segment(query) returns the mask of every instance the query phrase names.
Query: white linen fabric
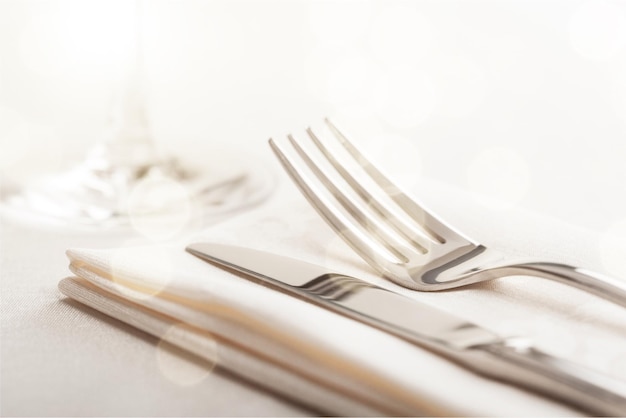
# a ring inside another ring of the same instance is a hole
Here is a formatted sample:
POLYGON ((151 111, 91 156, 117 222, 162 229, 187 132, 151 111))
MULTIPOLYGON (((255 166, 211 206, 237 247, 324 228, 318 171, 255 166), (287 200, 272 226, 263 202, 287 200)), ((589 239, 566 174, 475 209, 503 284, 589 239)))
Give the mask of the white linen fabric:
MULTIPOLYGON (((572 415, 580 412, 539 395, 479 376, 430 352, 381 331, 256 284, 197 259, 183 250, 188 243, 201 241, 234 244, 278 253, 327 266, 329 270, 350 274, 464 318, 504 335, 530 337, 538 348, 622 379, 626 378, 625 309, 576 289, 532 277, 509 277, 463 289, 436 293, 423 293, 404 289, 382 278, 341 241, 290 184, 283 184, 270 203, 192 236, 163 245, 106 249, 72 249, 67 252, 75 278, 64 279, 59 288, 68 296, 197 354, 264 386, 325 413, 349 415, 572 415)), ((473 197, 437 183, 422 182, 414 193, 451 224, 483 244, 524 256, 580 265, 602 271, 597 250, 597 234, 517 209, 495 210, 483 205, 473 197)))

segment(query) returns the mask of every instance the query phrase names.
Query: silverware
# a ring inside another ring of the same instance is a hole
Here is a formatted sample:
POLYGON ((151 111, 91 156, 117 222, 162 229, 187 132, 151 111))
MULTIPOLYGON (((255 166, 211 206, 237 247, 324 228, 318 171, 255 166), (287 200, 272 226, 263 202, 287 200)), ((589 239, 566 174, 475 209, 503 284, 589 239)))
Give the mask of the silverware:
POLYGON ((478 373, 496 379, 519 385, 578 407, 593 414, 626 416, 626 383, 622 382, 575 364, 539 351, 522 339, 505 339, 477 325, 406 297, 375 286, 360 279, 330 272, 323 267, 278 255, 239 247, 206 243, 196 243, 188 246, 187 251, 200 258, 223 267, 242 273, 247 279, 302 299, 385 331, 442 355, 478 373))
POLYGON ((332 146, 308 128, 306 132, 315 146, 308 151, 291 135, 287 136, 294 151, 270 138, 269 143, 282 164, 297 186, 326 222, 368 263, 387 278, 402 286, 421 291, 434 291, 454 288, 506 276, 521 275, 545 278, 578 288, 626 307, 626 281, 617 279, 576 267, 551 262, 518 260, 503 253, 481 245, 456 231, 404 193, 372 164, 361 153, 327 118, 327 124, 335 139, 346 150, 331 151, 332 146), (339 151, 344 151, 341 159, 339 151))

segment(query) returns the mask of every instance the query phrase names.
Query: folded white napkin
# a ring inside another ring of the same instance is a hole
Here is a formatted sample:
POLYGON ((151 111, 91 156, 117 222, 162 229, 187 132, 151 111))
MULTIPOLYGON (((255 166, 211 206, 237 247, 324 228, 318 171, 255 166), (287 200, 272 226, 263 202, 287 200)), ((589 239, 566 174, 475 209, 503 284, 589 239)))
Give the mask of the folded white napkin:
MULTIPOLYGON (((75 277, 61 281, 61 292, 112 316, 155 335, 279 393, 324 413, 348 415, 573 415, 578 411, 518 388, 481 377, 434 354, 391 335, 233 275, 184 252, 185 244, 201 241, 235 244, 277 253, 328 266, 329 270, 350 274, 473 321, 503 335, 529 336, 540 349, 617 377, 626 379, 626 310, 598 298, 560 284, 530 277, 511 277, 458 290, 436 293, 423 293, 407 290, 381 278, 340 240, 291 185, 284 182, 269 203, 196 235, 171 244, 101 250, 75 249, 67 251, 75 277)), ((598 238, 594 233, 519 210, 492 210, 467 195, 439 184, 422 182, 414 193, 450 223, 482 243, 525 256, 575 264, 602 271, 596 248, 598 238)))

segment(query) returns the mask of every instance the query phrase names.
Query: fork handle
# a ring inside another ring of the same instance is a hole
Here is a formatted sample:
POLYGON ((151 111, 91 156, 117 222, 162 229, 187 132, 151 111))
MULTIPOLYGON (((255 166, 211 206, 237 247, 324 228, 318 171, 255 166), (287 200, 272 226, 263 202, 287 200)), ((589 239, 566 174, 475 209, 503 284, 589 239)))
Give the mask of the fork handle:
POLYGON ((593 294, 619 305, 626 307, 626 281, 614 278, 598 273, 564 264, 543 262, 531 262, 511 265, 506 270, 513 269, 505 273, 506 275, 519 274, 545 278, 564 284, 572 286, 593 294))

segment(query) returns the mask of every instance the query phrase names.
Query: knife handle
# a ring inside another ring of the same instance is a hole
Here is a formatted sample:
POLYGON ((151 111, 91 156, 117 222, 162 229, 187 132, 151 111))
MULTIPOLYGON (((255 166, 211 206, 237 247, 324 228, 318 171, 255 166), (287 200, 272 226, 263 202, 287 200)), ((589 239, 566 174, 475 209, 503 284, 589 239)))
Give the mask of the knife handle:
MULTIPOLYGON (((390 304, 381 303, 390 297, 397 307, 406 298, 353 277, 334 274, 328 274, 299 286, 295 286, 260 277, 267 284, 271 283, 279 289, 293 296, 299 296, 313 303, 377 328, 446 357, 481 375, 526 388, 539 394, 548 396, 591 413, 603 416, 626 416, 626 383, 572 362, 545 353, 533 347, 523 338, 502 338, 471 325, 466 326, 444 336, 425 333, 421 328, 422 324, 415 326, 411 321, 401 322, 401 318, 385 315, 386 309, 379 309, 390 304), (369 310, 377 311, 375 316, 366 314, 355 302, 359 295, 370 295, 369 300, 379 302, 369 310)), ((418 317, 428 317, 427 313, 416 305, 411 310, 418 317)))
POLYGON ((520 385, 539 393, 543 393, 597 415, 606 416, 626 416, 626 383, 571 362, 545 353, 529 345, 527 341, 522 339, 509 339, 502 342, 476 346, 469 350, 459 353, 458 360, 477 372, 492 378, 520 385))
MULTIPOLYGON (((370 301, 378 301, 376 308, 390 305, 382 303, 390 297, 398 307, 404 297, 349 276, 327 274, 300 286, 294 286, 268 279, 262 281, 271 282, 286 293, 301 297, 326 308, 377 328, 449 358, 481 375, 523 387, 541 395, 546 395, 591 413, 603 416, 626 416, 626 383, 572 362, 545 353, 531 346, 527 340, 520 338, 503 339, 469 324, 445 336, 425 333, 420 325, 416 326, 410 321, 402 323, 400 318, 393 315, 386 317, 384 309, 373 309, 377 314, 373 316, 367 314, 354 303, 359 295, 371 295, 370 301)), ((416 306, 412 306, 414 314, 419 317, 428 317, 416 306)))

